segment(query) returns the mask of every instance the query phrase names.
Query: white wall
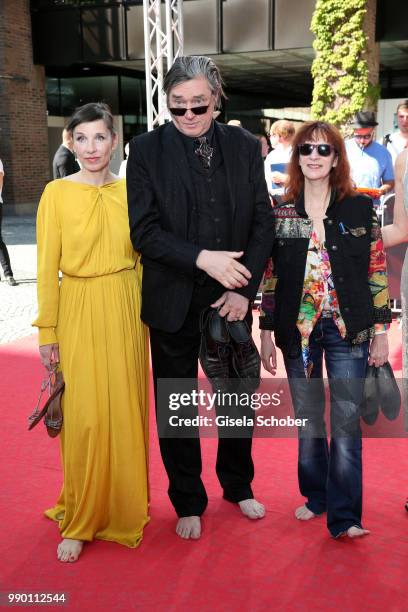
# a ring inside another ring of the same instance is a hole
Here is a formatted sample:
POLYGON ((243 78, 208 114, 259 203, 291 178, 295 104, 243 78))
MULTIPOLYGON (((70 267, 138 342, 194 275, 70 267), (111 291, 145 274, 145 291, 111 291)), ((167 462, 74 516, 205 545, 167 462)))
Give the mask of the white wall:
POLYGON ((383 99, 379 100, 378 105, 377 120, 379 124, 376 131, 376 139, 380 141, 385 135, 394 131, 397 129, 396 113, 396 109, 399 103, 403 102, 407 98, 397 98, 395 99, 383 99))

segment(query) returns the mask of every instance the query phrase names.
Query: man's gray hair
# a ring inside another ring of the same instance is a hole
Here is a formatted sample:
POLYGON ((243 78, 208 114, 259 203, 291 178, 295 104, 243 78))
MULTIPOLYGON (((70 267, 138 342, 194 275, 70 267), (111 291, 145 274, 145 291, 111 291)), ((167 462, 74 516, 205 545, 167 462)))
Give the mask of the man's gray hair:
POLYGON ((219 107, 221 102, 221 97, 226 98, 223 88, 223 81, 219 69, 211 58, 204 56, 183 56, 176 59, 164 78, 163 85, 163 90, 167 97, 174 87, 184 82, 200 77, 205 77, 216 100, 216 106, 219 107))

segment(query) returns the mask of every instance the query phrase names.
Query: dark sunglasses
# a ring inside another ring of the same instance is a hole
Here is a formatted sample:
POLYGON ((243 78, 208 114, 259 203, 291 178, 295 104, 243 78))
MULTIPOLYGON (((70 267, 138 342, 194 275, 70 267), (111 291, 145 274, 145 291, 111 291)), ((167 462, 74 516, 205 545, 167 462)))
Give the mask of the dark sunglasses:
POLYGON ((318 154, 323 157, 328 157, 335 150, 333 146, 329 144, 315 144, 306 143, 298 145, 299 154, 303 156, 307 156, 311 154, 314 149, 317 149, 318 154))
POLYGON ((189 110, 195 115, 202 115, 206 113, 209 107, 209 105, 205 105, 207 106, 200 106, 192 107, 189 109, 181 107, 169 108, 170 113, 176 116, 184 116, 188 109, 189 110))

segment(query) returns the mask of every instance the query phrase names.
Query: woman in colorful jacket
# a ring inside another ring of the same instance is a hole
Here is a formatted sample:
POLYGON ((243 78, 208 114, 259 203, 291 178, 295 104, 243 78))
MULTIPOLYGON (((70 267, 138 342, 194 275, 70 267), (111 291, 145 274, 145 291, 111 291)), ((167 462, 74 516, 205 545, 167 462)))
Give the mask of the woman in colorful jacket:
POLYGON ((261 354, 263 366, 274 375, 276 371, 276 349, 270 333, 274 331, 276 345, 282 350, 296 416, 306 420, 305 426, 299 429, 299 449, 298 470, 300 491, 307 501, 294 512, 297 519, 306 521, 327 512, 328 529, 333 537, 346 535, 353 539, 369 533, 362 525, 362 489, 361 434, 359 414, 367 363, 380 367, 388 358, 387 329, 391 319, 384 252, 379 224, 371 199, 355 193, 352 186, 349 167, 342 136, 336 128, 324 122, 306 122, 297 132, 288 169, 288 189, 286 202, 275 208, 276 235, 271 260, 265 273, 260 321, 261 333, 261 354), (324 415, 325 405, 322 372, 323 354, 329 380, 331 439, 328 445, 324 415))

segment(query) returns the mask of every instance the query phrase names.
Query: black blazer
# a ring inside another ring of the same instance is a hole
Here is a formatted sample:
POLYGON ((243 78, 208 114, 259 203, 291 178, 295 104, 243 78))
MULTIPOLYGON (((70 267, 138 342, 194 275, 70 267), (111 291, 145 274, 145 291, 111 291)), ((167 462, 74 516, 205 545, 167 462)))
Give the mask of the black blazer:
POLYGON ((61 144, 57 150, 54 156, 53 161, 53 179, 62 178, 78 172, 80 168, 76 160, 74 155, 68 148, 61 144))
MULTIPOLYGON (((142 304, 142 320, 150 326, 170 332, 177 332, 184 322, 190 303, 193 289, 197 258, 201 248, 187 240, 192 204, 195 197, 189 166, 183 143, 174 124, 168 123, 151 132, 138 136, 131 141, 127 169, 127 181, 130 233, 134 248, 141 252, 143 265, 142 304)), ((241 262, 250 270, 252 277, 247 287, 237 291, 251 300, 256 295, 266 260, 271 250, 274 222, 264 176, 264 168, 257 139, 242 128, 215 123, 216 139, 222 151, 230 196, 231 241, 230 250, 244 252, 241 262)))
MULTIPOLYGON (((380 249, 380 256, 375 270, 385 271, 385 260, 382 244, 378 242, 381 237, 380 225, 371 200, 363 195, 348 196, 339 201, 333 193, 324 222, 327 248, 340 311, 347 330, 347 339, 357 343, 368 339, 371 327, 376 323, 391 323, 391 313, 388 303, 388 291, 385 277, 381 286, 373 271, 371 279, 369 269, 371 248, 380 249), (374 306, 373 295, 377 293, 381 297, 374 306)), ((312 231, 312 222, 306 214, 303 193, 296 202, 287 202, 273 209, 276 225, 276 239, 272 250, 273 278, 265 278, 259 328, 274 330, 276 343, 284 351, 290 348, 295 337, 301 342, 296 325, 302 296, 309 241, 312 231), (266 290, 268 285, 274 288, 270 291, 266 290)))

